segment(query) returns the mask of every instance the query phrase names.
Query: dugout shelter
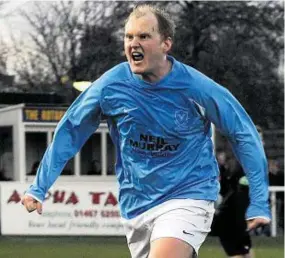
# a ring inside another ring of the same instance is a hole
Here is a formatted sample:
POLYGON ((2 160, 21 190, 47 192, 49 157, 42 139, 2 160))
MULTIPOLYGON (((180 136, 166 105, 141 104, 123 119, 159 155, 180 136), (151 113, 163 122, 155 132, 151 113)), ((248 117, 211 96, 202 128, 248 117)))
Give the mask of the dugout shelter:
MULTIPOLYGON (((48 145, 52 140, 55 128, 58 122, 64 114, 68 107, 57 104, 41 105, 19 103, 21 104, 9 105, 0 108, 0 170, 3 176, 11 180, 23 183, 32 181, 36 172, 39 163, 48 145)), ((67 163, 59 179, 61 181, 75 181, 80 182, 97 180, 104 181, 115 180, 114 174, 115 150, 108 132, 107 124, 103 121, 96 132, 91 136, 77 155, 67 163)))

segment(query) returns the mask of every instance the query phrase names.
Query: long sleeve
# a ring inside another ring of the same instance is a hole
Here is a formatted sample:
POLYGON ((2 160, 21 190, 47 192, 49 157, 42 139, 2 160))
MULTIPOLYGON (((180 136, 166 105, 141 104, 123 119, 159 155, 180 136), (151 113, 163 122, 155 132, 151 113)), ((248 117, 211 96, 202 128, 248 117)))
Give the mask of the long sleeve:
POLYGON ((53 184, 59 176, 65 165, 81 148, 88 138, 93 134, 100 124, 101 114, 102 113, 100 103, 102 86, 99 84, 100 80, 97 80, 75 100, 73 104, 69 108, 56 127, 53 140, 47 149, 39 166, 34 182, 27 191, 26 194, 32 196, 36 199, 41 202, 43 201, 48 190, 53 184))
POLYGON ((271 218, 268 200, 269 196, 268 183, 267 162, 263 146, 259 135, 255 126, 249 116, 241 105, 229 91, 207 78, 202 78, 199 85, 202 85, 203 90, 197 94, 197 100, 201 106, 205 107, 206 116, 216 127, 220 132, 226 136, 230 143, 234 153, 241 165, 249 181, 250 191, 250 204, 246 214, 246 218, 262 217, 271 218))

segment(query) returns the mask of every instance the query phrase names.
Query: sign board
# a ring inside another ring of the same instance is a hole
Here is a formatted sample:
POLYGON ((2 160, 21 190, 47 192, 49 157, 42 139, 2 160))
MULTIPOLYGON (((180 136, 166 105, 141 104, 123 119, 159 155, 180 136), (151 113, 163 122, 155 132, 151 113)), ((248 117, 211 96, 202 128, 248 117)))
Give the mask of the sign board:
POLYGON ((57 184, 53 187, 49 191, 43 206, 43 214, 39 215, 36 211, 29 214, 22 205, 20 201, 23 194, 29 186, 28 184, 12 183, 1 183, 1 230, 2 235, 106 235, 115 236, 124 235, 123 227, 120 221, 120 215, 117 197, 117 184, 114 182, 96 182, 92 183, 71 183, 57 184))
POLYGON ((26 122, 56 122, 60 121, 60 120, 65 113, 66 112, 66 108, 45 107, 26 107, 24 108, 23 109, 23 121, 26 122))

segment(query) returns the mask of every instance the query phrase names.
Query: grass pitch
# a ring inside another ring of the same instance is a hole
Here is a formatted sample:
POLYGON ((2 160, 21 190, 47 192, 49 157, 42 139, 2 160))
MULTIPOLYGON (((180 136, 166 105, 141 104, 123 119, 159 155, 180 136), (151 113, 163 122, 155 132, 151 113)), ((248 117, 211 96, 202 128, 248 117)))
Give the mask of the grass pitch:
MULTIPOLYGON (((0 237, 0 258, 131 258, 124 238, 106 237, 37 237, 0 237)), ((255 254, 256 258, 284 258, 284 238, 282 237, 275 238, 261 237, 253 237, 253 243, 255 247, 255 254)), ((208 237, 207 241, 203 245, 200 250, 199 258, 226 258, 226 257, 216 237, 208 237)))

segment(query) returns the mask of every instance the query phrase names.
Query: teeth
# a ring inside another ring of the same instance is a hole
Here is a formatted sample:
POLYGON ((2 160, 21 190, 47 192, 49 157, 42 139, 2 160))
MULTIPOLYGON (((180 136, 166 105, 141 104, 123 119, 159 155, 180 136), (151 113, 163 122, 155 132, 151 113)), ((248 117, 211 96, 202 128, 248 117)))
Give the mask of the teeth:
POLYGON ((133 52, 132 54, 132 58, 136 61, 139 61, 143 60, 144 56, 142 53, 137 52, 133 52))

